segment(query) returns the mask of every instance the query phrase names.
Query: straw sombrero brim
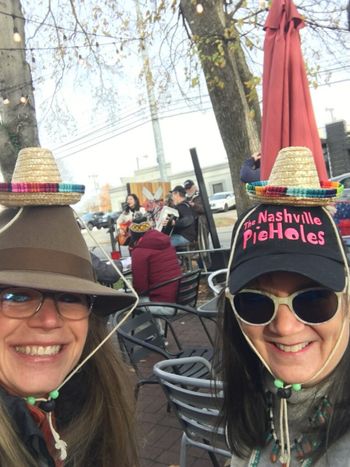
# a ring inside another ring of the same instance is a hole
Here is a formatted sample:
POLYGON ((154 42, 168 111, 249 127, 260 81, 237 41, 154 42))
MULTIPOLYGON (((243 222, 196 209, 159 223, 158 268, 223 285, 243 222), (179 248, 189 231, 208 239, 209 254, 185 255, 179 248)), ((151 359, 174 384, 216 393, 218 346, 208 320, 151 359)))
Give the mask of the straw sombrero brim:
POLYGON ((262 203, 275 204, 312 205, 319 206, 329 204, 336 201, 341 195, 344 189, 343 185, 338 182, 320 182, 320 188, 289 187, 268 185, 269 181, 257 181, 259 182, 247 183, 246 188, 248 195, 251 199, 262 203))
POLYGON ((47 183, 22 182, 20 183, 0 183, 0 204, 9 207, 36 206, 43 205, 68 205, 77 203, 81 198, 85 191, 84 185, 61 183, 47 183))

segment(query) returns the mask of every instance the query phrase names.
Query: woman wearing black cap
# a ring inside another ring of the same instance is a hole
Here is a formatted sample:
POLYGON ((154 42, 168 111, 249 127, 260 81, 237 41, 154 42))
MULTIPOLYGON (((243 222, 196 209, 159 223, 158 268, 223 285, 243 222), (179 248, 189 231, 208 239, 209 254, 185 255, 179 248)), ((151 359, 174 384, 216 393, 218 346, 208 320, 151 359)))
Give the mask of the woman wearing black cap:
POLYGON ((133 306, 136 300, 133 295, 127 296, 111 288, 105 287, 95 281, 90 255, 77 223, 73 210, 67 205, 80 200, 82 186, 62 184, 51 152, 40 148, 27 148, 20 151, 12 184, 0 184, 0 204, 16 207, 2 210, 0 216, 0 466, 27 467, 92 466, 107 467, 118 466, 133 467, 138 465, 134 438, 133 407, 128 377, 106 325, 108 315, 122 309, 133 306))
POLYGON ((225 307, 223 315, 222 334, 223 379, 225 383, 225 398, 223 413, 227 428, 227 441, 233 453, 231 466, 266 466, 275 464, 285 466, 349 466, 350 416, 349 404, 350 364, 348 301, 349 269, 341 239, 330 214, 323 206, 334 200, 340 187, 334 185, 320 185, 311 155, 306 148, 287 148, 281 151, 268 182, 257 182, 247 187, 254 198, 264 203, 251 209, 240 217, 235 226, 227 282, 225 307), (303 179, 294 179, 286 185, 286 177, 296 172, 303 173, 303 179), (296 167, 291 171, 291 161, 295 155, 296 167), (283 170, 288 164, 288 174, 283 170))

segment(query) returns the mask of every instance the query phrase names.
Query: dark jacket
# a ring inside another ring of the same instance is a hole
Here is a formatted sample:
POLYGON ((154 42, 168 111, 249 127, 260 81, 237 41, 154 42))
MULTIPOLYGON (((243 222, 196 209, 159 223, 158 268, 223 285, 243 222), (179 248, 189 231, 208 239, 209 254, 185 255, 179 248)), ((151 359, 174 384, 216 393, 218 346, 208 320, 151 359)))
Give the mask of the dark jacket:
POLYGON ((255 161, 253 157, 250 157, 244 161, 241 167, 240 174, 240 178, 242 182, 246 183, 250 183, 255 182, 260 180, 260 161, 255 161))
POLYGON ((173 231, 174 234, 179 234, 181 235, 191 242, 195 240, 197 235, 196 226, 196 215, 194 211, 189 204, 185 201, 184 201, 174 207, 179 211, 179 217, 176 221, 173 231))
MULTIPOLYGON (((181 269, 177 258, 175 249, 170 242, 170 237, 156 230, 149 230, 143 236, 136 245, 131 252, 132 260, 132 269, 133 285, 136 291, 140 294, 160 283, 176 277, 181 276, 181 269)), ((147 293, 151 301, 171 303, 175 301, 178 286, 178 282, 177 281, 147 293)))
POLYGON ((113 284, 118 281, 120 277, 118 273, 112 265, 110 261, 102 260, 96 255, 92 252, 90 252, 91 257, 92 265, 97 281, 104 284, 113 284))
POLYGON ((55 463, 51 456, 47 447, 43 433, 40 429, 32 416, 25 400, 19 397, 11 395, 1 388, 0 391, 1 402, 6 408, 13 422, 15 429, 22 440, 24 445, 36 460, 38 467, 55 467, 55 463))

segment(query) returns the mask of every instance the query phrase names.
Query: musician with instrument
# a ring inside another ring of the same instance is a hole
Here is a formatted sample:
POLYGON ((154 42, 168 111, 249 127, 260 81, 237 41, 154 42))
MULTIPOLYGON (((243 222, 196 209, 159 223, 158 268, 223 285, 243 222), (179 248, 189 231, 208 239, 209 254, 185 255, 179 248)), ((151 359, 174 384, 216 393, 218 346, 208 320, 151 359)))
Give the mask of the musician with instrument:
POLYGON ((136 194, 131 193, 127 195, 127 196, 123 211, 116 221, 117 233, 117 240, 120 245, 126 245, 129 243, 130 237, 129 227, 133 220, 138 217, 143 217, 146 212, 144 208, 140 205, 139 199, 136 194))

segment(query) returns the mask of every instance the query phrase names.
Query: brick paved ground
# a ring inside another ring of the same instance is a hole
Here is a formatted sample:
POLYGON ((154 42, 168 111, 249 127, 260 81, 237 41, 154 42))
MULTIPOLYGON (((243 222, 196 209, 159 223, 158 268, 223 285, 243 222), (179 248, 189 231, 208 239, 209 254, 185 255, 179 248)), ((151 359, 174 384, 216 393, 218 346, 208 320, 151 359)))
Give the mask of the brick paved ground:
MULTIPOLYGON (((180 450, 180 444, 182 433, 179 423, 173 413, 167 411, 167 406, 166 399, 159 385, 145 385, 140 390, 137 406, 137 412, 139 423, 139 431, 138 435, 139 441, 141 460, 141 467, 178 467, 180 450)), ((192 346, 210 346, 208 340, 197 318, 192 316, 190 317, 182 317, 175 322, 176 331, 185 347, 186 343, 192 346)), ((213 465, 205 451, 192 447, 188 447, 187 463, 187 467, 210 467, 213 465)), ((153 366, 156 360, 149 358, 142 363, 143 371, 148 372, 153 366)), ((226 460, 219 457, 220 466, 224 466, 226 460)), ((173 347, 169 337, 169 348, 173 347)), ((212 332, 214 329, 214 325, 212 325, 212 332)))

